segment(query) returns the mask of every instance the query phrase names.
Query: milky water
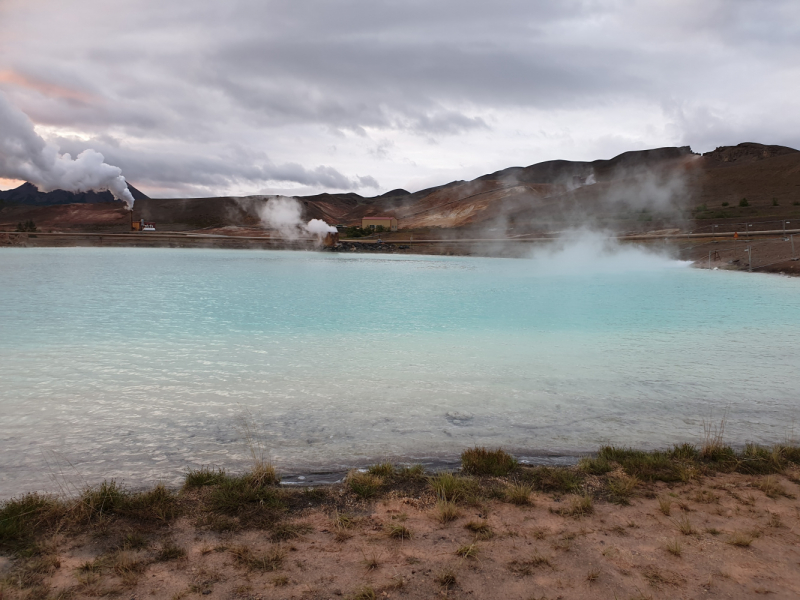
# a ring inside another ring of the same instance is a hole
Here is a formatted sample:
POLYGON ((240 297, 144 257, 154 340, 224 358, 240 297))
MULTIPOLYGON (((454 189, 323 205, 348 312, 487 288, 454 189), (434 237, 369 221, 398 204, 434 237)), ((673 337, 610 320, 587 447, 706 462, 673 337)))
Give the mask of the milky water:
POLYGON ((53 489, 67 480, 92 483, 112 476, 134 486, 158 480, 176 484, 185 468, 208 464, 244 469, 249 456, 240 425, 246 419, 283 472, 335 469, 381 459, 414 460, 452 459, 470 445, 504 446, 527 458, 586 453, 607 442, 653 448, 701 438, 703 418, 716 420, 728 411, 728 441, 774 443, 792 435, 800 387, 800 279, 692 269, 630 248, 608 255, 594 248, 572 248, 526 260, 461 257, 375 256, 295 252, 156 249, 0 249, 0 498, 33 489, 53 489))

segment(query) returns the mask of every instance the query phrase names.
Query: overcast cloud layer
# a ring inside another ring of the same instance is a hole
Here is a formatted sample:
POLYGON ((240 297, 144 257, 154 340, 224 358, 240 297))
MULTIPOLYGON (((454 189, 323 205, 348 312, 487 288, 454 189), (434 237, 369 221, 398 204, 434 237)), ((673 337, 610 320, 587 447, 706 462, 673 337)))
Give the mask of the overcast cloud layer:
POLYGON ((90 147, 102 153, 108 163, 121 167, 128 181, 154 197, 352 191, 371 196, 400 186, 411 190, 555 158, 586 160, 610 157, 626 150, 689 144, 698 152, 748 140, 800 147, 800 3, 795 0, 548 1, 364 0, 341 1, 195 0, 184 3, 144 0, 1 0, 0 5, 0 93, 32 119, 40 135, 74 156, 90 147))

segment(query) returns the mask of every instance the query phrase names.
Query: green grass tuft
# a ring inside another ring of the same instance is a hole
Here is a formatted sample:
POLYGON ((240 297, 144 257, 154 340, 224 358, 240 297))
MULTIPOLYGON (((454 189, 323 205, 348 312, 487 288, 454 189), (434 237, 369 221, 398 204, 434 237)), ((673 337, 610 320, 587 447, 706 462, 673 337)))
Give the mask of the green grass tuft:
POLYGON ((224 481, 226 477, 224 469, 212 469, 209 467, 200 467, 202 468, 188 470, 185 475, 183 489, 189 489, 207 486, 218 485, 224 481))
POLYGON ((64 509, 62 505, 53 498, 35 493, 30 493, 19 498, 6 501, 0 504, 0 548, 12 548, 32 540, 41 527, 62 514, 64 509))

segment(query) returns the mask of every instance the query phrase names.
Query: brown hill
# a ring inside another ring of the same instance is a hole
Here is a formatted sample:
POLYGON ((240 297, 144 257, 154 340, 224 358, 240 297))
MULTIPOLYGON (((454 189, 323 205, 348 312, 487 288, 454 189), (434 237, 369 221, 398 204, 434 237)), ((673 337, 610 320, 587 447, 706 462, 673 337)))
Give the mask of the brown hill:
MULTIPOLYGON (((306 219, 319 218, 333 224, 359 225, 363 216, 396 215, 401 229, 420 230, 439 235, 520 235, 593 223, 623 231, 644 231, 672 227, 699 228, 714 222, 800 218, 800 153, 792 148, 748 143, 720 148, 700 156, 687 147, 673 147, 627 152, 608 160, 585 162, 555 160, 524 167, 512 167, 468 181, 459 181, 412 193, 399 189, 370 199, 353 193, 300 196, 306 219)), ((182 230, 225 227, 260 228, 258 209, 269 197, 255 196, 239 198, 152 199, 140 196, 134 207, 134 217, 157 222, 159 230, 182 230)), ((0 209, 0 228, 6 229, 28 219, 56 229, 127 231, 130 214, 113 204, 73 205, 81 208, 6 206, 0 209)))

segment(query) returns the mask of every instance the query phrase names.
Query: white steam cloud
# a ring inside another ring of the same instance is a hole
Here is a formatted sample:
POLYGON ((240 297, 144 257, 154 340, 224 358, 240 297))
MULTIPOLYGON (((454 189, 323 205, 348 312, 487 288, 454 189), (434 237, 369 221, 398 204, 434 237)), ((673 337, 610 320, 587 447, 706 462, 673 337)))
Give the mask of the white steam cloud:
POLYGON ((69 153, 60 154, 58 145, 47 142, 37 134, 31 121, 23 112, 10 104, 4 95, 0 92, 0 177, 25 180, 44 192, 60 189, 71 192, 110 191, 116 199, 124 201, 129 209, 133 207, 134 199, 119 168, 105 163, 103 155, 91 149, 84 150, 74 160, 69 153))
POLYGON ((277 230, 283 238, 291 240, 310 235, 322 238, 328 233, 336 233, 337 229, 320 219, 311 219, 307 224, 302 221, 302 206, 295 198, 279 196, 268 200, 258 211, 263 225, 268 228, 277 230))
POLYGON ((560 238, 548 246, 534 249, 529 257, 533 262, 535 273, 549 275, 606 274, 647 271, 655 271, 690 266, 692 261, 681 261, 670 256, 667 252, 650 249, 637 244, 620 242, 615 235, 586 229, 575 229, 563 232, 560 238))

